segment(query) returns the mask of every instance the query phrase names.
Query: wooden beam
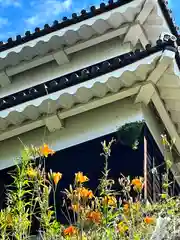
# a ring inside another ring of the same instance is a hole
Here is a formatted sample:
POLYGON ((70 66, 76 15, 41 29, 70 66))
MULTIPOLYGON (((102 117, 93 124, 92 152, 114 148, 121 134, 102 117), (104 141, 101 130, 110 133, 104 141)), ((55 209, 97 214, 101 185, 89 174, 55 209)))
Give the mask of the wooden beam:
POLYGON ((0 83, 1 87, 3 87, 11 83, 11 79, 10 78, 6 73, 5 71, 1 71, 0 74, 0 83))
POLYGON ((81 43, 78 43, 73 46, 65 48, 62 54, 61 50, 53 53, 48 54, 44 56, 38 57, 33 60, 22 63, 16 66, 7 68, 6 70, 6 74, 9 76, 11 76, 27 70, 38 66, 49 62, 54 60, 55 59, 59 65, 60 63, 61 65, 61 55, 64 54, 63 58, 65 62, 68 61, 69 61, 68 55, 84 49, 92 46, 97 44, 122 35, 125 34, 128 29, 129 25, 126 25, 122 27, 122 28, 114 30, 104 34, 101 36, 95 37, 89 40, 85 41, 81 43))
POLYGON ((53 59, 54 59, 52 54, 48 54, 45 56, 37 57, 30 61, 22 62, 19 64, 15 66, 11 67, 7 67, 6 69, 6 73, 8 76, 12 76, 25 71, 41 65, 47 63, 51 61, 53 61, 53 59))
POLYGON ((140 85, 133 86, 135 87, 125 89, 119 92, 114 94, 110 94, 103 98, 99 99, 91 100, 89 103, 85 104, 81 104, 72 108, 72 109, 64 111, 59 111, 58 114, 59 118, 62 119, 76 115, 93 109, 119 100, 129 97, 136 94, 139 90, 141 86, 142 85, 140 85))
POLYGON ((62 127, 63 129, 63 122, 56 114, 54 115, 53 115, 41 118, 35 121, 29 121, 26 123, 20 125, 22 126, 16 127, 14 126, 9 128, 8 130, 0 133, 0 141, 11 138, 12 137, 19 135, 32 130, 35 129, 45 126, 47 127, 47 129, 51 132, 55 132, 53 131, 60 130, 62 127))
POLYGON ((129 27, 129 29, 126 34, 124 38, 124 43, 129 42, 131 42, 134 47, 137 45, 138 41, 140 41, 144 49, 145 47, 149 42, 141 26, 139 25, 141 24, 133 24, 133 25, 129 27))
POLYGON ((180 163, 176 163, 172 165, 171 170, 173 174, 174 177, 179 185, 180 185, 180 163))
POLYGON ((44 126, 44 123, 42 119, 40 119, 36 121, 29 121, 28 123, 22 124, 22 125, 18 127, 14 127, 14 126, 9 128, 8 130, 0 133, 0 141, 2 141, 6 139, 8 139, 15 136, 19 135, 32 130, 40 127, 44 126))
POLYGON ((169 115, 156 89, 155 89, 154 93, 152 97, 152 101, 162 120, 171 138, 172 139, 176 139, 175 145, 179 153, 180 153, 180 138, 177 132, 176 128, 169 115))
POLYGON ((155 90, 155 86, 164 73, 173 62, 173 61, 175 58, 175 54, 174 52, 169 50, 165 50, 162 54, 162 55, 158 61, 155 68, 153 70, 149 75, 146 81, 147 84, 143 85, 140 90, 135 100, 135 103, 142 102, 147 105, 150 101, 153 95, 155 90))
POLYGON ((160 125, 157 121, 157 120, 149 106, 146 106, 146 105, 142 103, 141 108, 142 108, 143 116, 150 132, 152 135, 156 143, 162 154, 164 154, 164 148, 162 144, 161 134, 162 134, 164 130, 162 125, 160 125))
POLYGON ((44 120, 46 126, 50 132, 54 132, 61 129, 62 127, 63 129, 63 121, 57 116, 59 115, 51 115, 53 116, 49 116, 46 118, 44 120))
POLYGON ((56 61, 58 65, 62 65, 69 62, 69 59, 66 53, 62 50, 58 51, 53 54, 53 56, 56 61))
POLYGON ((145 136, 144 137, 144 163, 143 161, 144 165, 144 199, 147 200, 148 198, 148 190, 147 192, 148 188, 147 186, 148 182, 148 180, 147 173, 148 175, 147 169, 148 171, 147 166, 147 153, 148 155, 147 148, 147 140, 145 136))
MULTIPOLYGON (((152 111, 149 106, 144 106, 146 105, 142 104, 142 110, 144 118, 149 130, 151 133, 158 147, 162 154, 163 156, 164 154, 164 147, 162 143, 161 133, 162 135, 164 131, 163 126, 158 123, 155 117, 153 112, 152 111)), ((171 156, 173 162, 174 162, 171 169, 174 176, 178 184, 180 185, 180 163, 175 163, 175 161, 173 158, 173 156, 171 156)))
POLYGON ((127 89, 125 89, 115 94, 111 94, 101 99, 92 100, 92 101, 86 104, 82 104, 71 109, 70 110, 60 111, 56 114, 39 119, 35 121, 30 121, 21 125, 22 126, 16 127, 12 127, 3 132, 0 133, 0 141, 13 137, 32 130, 41 127, 46 126, 50 132, 53 132, 62 128, 63 128, 63 119, 82 113, 87 111, 113 102, 133 95, 137 93, 140 89, 140 85, 127 89))
POLYGON ((168 68, 173 62, 173 61, 175 58, 175 54, 174 52, 169 50, 165 50, 162 54, 161 58, 159 59, 155 69, 153 70, 147 79, 147 81, 151 81, 152 83, 156 84, 161 77, 168 68))
POLYGON ((135 20, 135 22, 141 24, 141 25, 144 24, 149 15, 152 11, 154 7, 154 1, 152 0, 145 0, 145 2, 141 11, 140 12, 137 16, 135 20))
POLYGON ((120 37, 122 35, 126 33, 129 27, 129 26, 127 23, 125 26, 115 30, 109 31, 101 36, 95 37, 87 41, 80 43, 73 45, 75 46, 65 48, 64 50, 66 54, 71 54, 79 51, 84 49, 98 44, 105 41, 112 39, 116 37, 120 37))
POLYGON ((151 99, 154 92, 154 85, 153 87, 152 83, 148 82, 150 83, 148 83, 141 87, 141 88, 135 99, 135 103, 143 102, 146 105, 148 105, 151 99))

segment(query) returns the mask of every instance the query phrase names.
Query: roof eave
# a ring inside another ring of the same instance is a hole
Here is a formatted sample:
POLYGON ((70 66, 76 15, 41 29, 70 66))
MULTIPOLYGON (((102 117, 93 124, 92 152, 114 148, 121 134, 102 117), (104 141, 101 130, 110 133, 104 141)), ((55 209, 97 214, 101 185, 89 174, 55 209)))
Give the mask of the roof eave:
MULTIPOLYGON (((5 73, 9 80, 11 76, 20 72, 54 60, 60 65, 61 65, 69 61, 69 55, 73 53, 115 37, 124 36, 124 42, 131 42, 134 47, 140 41, 143 47, 150 43, 155 44, 156 40, 163 31, 170 32, 169 26, 167 25, 168 21, 164 19, 159 7, 163 8, 164 4, 159 0, 159 5, 151 0, 135 0, 133 1, 129 1, 125 4, 110 11, 103 12, 99 15, 83 21, 46 35, 30 41, 0 53, 0 67, 2 70, 6 67, 5 73), (134 11, 139 11, 126 26, 120 26, 121 24, 117 26, 118 22, 123 19, 123 18, 127 11, 127 20, 134 11), (92 31, 100 31, 97 38, 88 34, 92 31), (77 39, 79 41, 79 37, 77 38, 77 33, 84 40, 76 44, 77 39), (156 12, 156 18, 151 27, 146 21, 151 22, 155 17, 156 12), (112 24, 111 29, 107 33, 107 26, 112 24), (64 42, 71 45, 64 48, 64 42), (61 59, 58 55, 66 56, 61 59), (39 53, 39 59, 37 59, 37 53, 39 53), (60 47, 61 41, 63 45, 60 47), (50 49, 52 53, 48 53, 50 49), (36 55, 36 59, 32 60, 33 59, 36 55), (149 18, 150 14, 153 16, 149 18), (21 62, 23 59, 23 65, 21 62)), ((163 10, 164 16, 168 15, 163 10)))

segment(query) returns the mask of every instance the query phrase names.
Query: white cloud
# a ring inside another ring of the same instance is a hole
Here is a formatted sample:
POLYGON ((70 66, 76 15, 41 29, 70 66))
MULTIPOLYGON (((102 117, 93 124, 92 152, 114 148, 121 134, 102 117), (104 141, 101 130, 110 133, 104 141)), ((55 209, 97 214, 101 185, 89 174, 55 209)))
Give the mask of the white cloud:
POLYGON ((172 4, 172 1, 170 0, 168 0, 168 4, 171 8, 172 4))
POLYGON ((39 0, 39 1, 38 5, 37 2, 31 2, 31 7, 35 9, 35 14, 25 20, 25 21, 29 27, 36 26, 39 24, 45 23, 49 21, 50 21, 61 13, 69 10, 71 6, 72 2, 72 0, 65 0, 62 2, 61 0, 61 2, 57 0, 39 0))
POLYGON ((6 32, 1 31, 0 34, 0 41, 5 41, 6 42, 9 37, 17 36, 16 35, 16 33, 15 32, 7 31, 9 32, 5 31, 6 32))
POLYGON ((4 28, 3 27, 8 25, 9 23, 8 19, 6 18, 0 17, 0 28, 4 28))
POLYGON ((21 4, 19 0, 0 0, 0 5, 4 7, 12 6, 19 7, 21 6, 21 4))

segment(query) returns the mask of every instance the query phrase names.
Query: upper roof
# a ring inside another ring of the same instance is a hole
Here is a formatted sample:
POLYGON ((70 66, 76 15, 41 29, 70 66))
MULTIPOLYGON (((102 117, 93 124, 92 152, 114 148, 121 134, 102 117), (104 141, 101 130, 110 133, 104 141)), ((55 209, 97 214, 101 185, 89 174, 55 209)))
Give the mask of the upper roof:
MULTIPOLYGON (((47 25, 49 24, 45 24, 43 29, 36 27, 34 32, 32 34, 30 31, 26 31, 24 36, 18 35, 17 34, 16 39, 10 38, 4 43, 5 42, 0 42, 0 52, 1 52, 14 47, 30 41, 35 39, 46 35, 69 26, 83 21, 89 19, 93 17, 109 11, 134 1, 135 0, 116 0, 118 1, 109 0, 107 4, 101 2, 99 8, 94 7, 96 6, 91 6, 90 10, 88 13, 84 8, 81 12, 81 15, 77 15, 77 13, 72 13, 72 17, 71 18, 63 17, 63 20, 59 22, 59 21, 55 20, 51 26, 47 25)), ((178 31, 178 27, 176 25, 172 15, 172 11, 168 8, 168 2, 164 0, 157 0, 165 18, 169 26, 172 33, 173 34, 177 37, 179 37, 178 31)), ((180 39, 178 39, 178 43, 180 43, 180 39)))
POLYGON ((25 37, 18 36, 16 40, 9 39, 7 43, 0 46, 0 70, 4 71, 0 84, 3 86, 11 81, 9 77, 38 66, 52 61, 56 61, 58 65, 62 65, 68 62, 73 54, 106 41, 116 38, 120 39, 122 43, 130 43, 136 48, 138 43, 140 43, 144 49, 147 44, 155 45, 157 40, 162 33, 170 33, 174 35, 178 38, 178 32, 166 4, 163 0, 123 0, 115 2, 110 1, 107 5, 103 2, 97 10, 93 5, 90 12, 82 10, 82 14, 79 16, 73 14, 71 19, 67 19, 60 23, 56 21, 54 25, 50 27, 46 25, 45 29, 40 30, 38 27, 34 33, 27 32, 25 37))

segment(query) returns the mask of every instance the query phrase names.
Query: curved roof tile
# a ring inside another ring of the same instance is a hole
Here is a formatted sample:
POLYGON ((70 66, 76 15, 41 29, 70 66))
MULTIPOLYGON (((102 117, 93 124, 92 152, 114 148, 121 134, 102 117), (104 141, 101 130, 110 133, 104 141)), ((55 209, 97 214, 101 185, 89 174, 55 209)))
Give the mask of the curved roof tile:
MULTIPOLYGON (((87 10, 82 9, 81 14, 82 15, 77 15, 76 13, 72 13, 72 17, 69 19, 65 16, 61 22, 55 20, 51 27, 47 24, 45 24, 43 29, 36 27, 34 32, 32 34, 30 31, 26 31, 25 36, 17 35, 15 40, 12 39, 14 38, 9 38, 6 43, 0 42, 0 52, 1 52, 14 47, 30 41, 56 31, 77 23, 81 22, 85 20, 101 14, 134 1, 135 0, 116 0, 118 1, 109 0, 107 4, 101 2, 99 8, 94 7, 96 6, 91 6, 89 12, 85 11, 87 10)), ((164 0, 158 0, 158 2, 160 6, 166 20, 173 34, 177 37, 178 37, 178 44, 180 44, 179 34, 178 32, 178 28, 176 25, 172 15, 172 11, 168 8, 168 1, 164 0)))

